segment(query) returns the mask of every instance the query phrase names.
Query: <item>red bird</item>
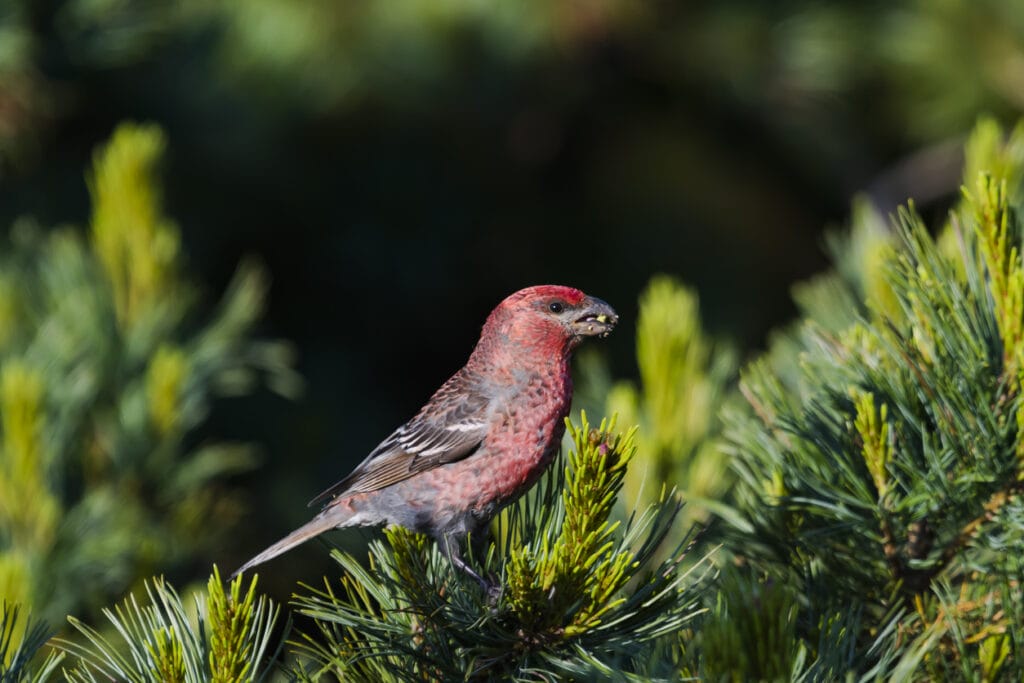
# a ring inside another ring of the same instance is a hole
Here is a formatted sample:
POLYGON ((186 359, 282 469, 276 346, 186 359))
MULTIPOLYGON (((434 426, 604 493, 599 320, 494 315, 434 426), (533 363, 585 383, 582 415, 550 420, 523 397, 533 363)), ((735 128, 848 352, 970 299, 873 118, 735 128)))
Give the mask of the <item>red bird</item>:
POLYGON ((498 511, 517 499, 535 483, 559 448, 572 396, 569 362, 572 351, 587 337, 609 335, 619 318, 608 304, 571 287, 549 285, 526 288, 507 297, 489 314, 478 342, 465 366, 444 383, 412 419, 393 432, 350 474, 311 502, 328 501, 316 517, 246 563, 235 574, 268 560, 331 528, 396 524, 434 537, 455 568, 462 570, 489 590, 490 586, 466 565, 461 556, 467 535, 477 540, 486 537, 488 524, 498 511))

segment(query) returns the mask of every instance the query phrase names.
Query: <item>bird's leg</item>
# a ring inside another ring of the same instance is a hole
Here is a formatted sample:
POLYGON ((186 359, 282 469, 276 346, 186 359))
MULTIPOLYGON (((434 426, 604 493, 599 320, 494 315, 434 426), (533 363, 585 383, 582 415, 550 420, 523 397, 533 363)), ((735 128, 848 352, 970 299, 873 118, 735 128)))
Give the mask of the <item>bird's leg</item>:
MULTIPOLYGON (((496 602, 501 593, 501 587, 498 583, 489 581, 473 570, 463 558, 462 553, 462 543, 451 536, 445 536, 443 542, 444 551, 452 566, 467 575, 479 584, 481 588, 491 601, 496 602)), ((474 548, 478 544, 474 543, 474 548)))
POLYGON ((479 563, 485 562, 487 556, 487 551, 490 538, 490 529, 488 525, 481 525, 469 532, 466 537, 470 552, 470 556, 479 563))
MULTIPOLYGON (((471 553, 471 557, 480 563, 485 563, 488 557, 489 545, 492 539, 490 524, 483 523, 470 532, 467 537, 471 553)), ((489 587, 489 593, 493 595, 500 595, 500 576, 494 572, 490 572, 484 578, 489 587)))

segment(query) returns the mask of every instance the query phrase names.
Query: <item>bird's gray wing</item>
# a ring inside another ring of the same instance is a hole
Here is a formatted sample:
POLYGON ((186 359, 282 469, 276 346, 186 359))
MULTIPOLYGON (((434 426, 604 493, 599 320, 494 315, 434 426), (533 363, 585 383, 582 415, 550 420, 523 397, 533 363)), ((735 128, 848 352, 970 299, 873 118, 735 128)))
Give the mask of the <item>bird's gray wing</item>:
POLYGON ((448 382, 414 418, 397 429, 386 439, 350 474, 310 501, 311 506, 344 493, 355 493, 379 490, 408 478, 419 472, 465 458, 478 448, 486 434, 489 421, 489 400, 477 393, 459 391, 455 382, 448 382))

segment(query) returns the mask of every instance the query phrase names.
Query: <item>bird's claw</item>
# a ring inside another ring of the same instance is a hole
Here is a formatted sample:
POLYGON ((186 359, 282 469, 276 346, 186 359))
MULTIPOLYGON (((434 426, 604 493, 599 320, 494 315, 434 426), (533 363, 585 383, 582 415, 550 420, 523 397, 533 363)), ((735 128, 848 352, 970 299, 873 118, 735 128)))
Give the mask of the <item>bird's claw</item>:
POLYGON ((490 574, 487 578, 482 580, 480 585, 487 599, 488 606, 494 608, 499 604, 503 593, 503 586, 495 574, 490 574))
POLYGON ((493 574, 489 574, 486 578, 467 568, 467 573, 480 587, 487 600, 488 605, 493 608, 497 606, 503 593, 503 587, 497 576, 493 574))

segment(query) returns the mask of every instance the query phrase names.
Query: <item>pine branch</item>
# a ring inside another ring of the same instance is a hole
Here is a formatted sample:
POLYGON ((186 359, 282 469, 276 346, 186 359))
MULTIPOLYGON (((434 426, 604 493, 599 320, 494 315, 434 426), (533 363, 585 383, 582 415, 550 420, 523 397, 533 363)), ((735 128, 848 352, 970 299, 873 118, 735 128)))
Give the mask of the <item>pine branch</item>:
POLYGON ((62 653, 51 650, 39 662, 39 654, 49 638, 49 632, 45 625, 32 619, 30 615, 20 619, 20 608, 4 599, 0 601, 0 683, 44 683, 52 678, 64 657, 62 653))
POLYGON ((700 613, 696 604, 707 567, 698 562, 688 570, 681 565, 685 546, 680 546, 665 562, 654 559, 680 507, 670 494, 621 523, 611 520, 611 511, 634 453, 633 432, 616 433, 611 422, 592 430, 584 415, 582 426, 568 425, 574 447, 563 463, 554 465, 528 496, 503 514, 497 526, 497 543, 490 545, 481 570, 501 577, 503 592, 495 605, 472 582, 452 573, 441 552, 424 538, 396 528, 387 531, 387 543, 372 542, 369 572, 348 554, 333 554, 345 571, 339 593, 329 582, 321 591, 310 588, 294 602, 299 612, 314 619, 320 634, 304 634, 294 643, 306 664, 298 675, 313 680, 331 673, 347 680, 547 680, 563 676, 585 676, 609 667, 638 674, 659 666, 646 657, 700 613))
POLYGON ((123 594, 146 567, 170 567, 218 540, 239 514, 238 495, 224 489, 225 476, 254 467, 254 453, 243 445, 213 443, 191 451, 189 434, 205 421, 213 401, 225 393, 249 393, 259 379, 291 396, 298 387, 288 347, 252 339, 265 300, 266 278, 254 264, 243 263, 212 320, 185 319, 196 314, 196 288, 186 277, 177 226, 164 212, 157 172, 167 141, 156 126, 125 124, 96 152, 88 183, 94 208, 87 239, 69 227, 47 232, 24 220, 11 230, 11 246, 0 253, 0 552, 0 584, 6 596, 32 608, 51 623, 69 613, 81 615, 123 594))
POLYGON ((267 664, 275 654, 269 651, 279 608, 266 598, 255 594, 256 578, 250 583, 243 596, 241 575, 230 582, 230 592, 225 594, 218 570, 214 566, 206 597, 196 596, 193 617, 173 587, 158 577, 145 585, 147 601, 141 605, 133 594, 113 610, 105 609, 104 614, 119 637, 117 641, 110 640, 99 631, 72 617, 68 621, 86 640, 85 644, 59 639, 58 646, 76 659, 76 666, 64 673, 69 681, 94 682, 101 678, 142 683, 154 680, 185 683, 238 683, 263 680, 269 671, 267 664))
MULTIPOLYGON (((1024 400, 1021 393, 1024 299, 1024 266, 1021 259, 1022 226, 1010 197, 1022 197, 1024 128, 1006 138, 992 135, 990 124, 982 124, 969 146, 968 166, 979 171, 945 232, 934 239, 911 207, 899 211, 885 246, 871 249, 882 256, 882 267, 871 266, 885 281, 843 325, 841 315, 829 311, 824 325, 812 318, 784 340, 785 344, 745 372, 741 389, 751 409, 730 412, 726 438, 739 477, 730 543, 750 567, 791 587, 797 595, 827 595, 821 605, 809 599, 801 608, 796 636, 818 662, 846 663, 861 675, 950 677, 982 678, 1024 671, 1020 649, 1001 639, 1001 610, 1019 611, 1019 562, 996 551, 1024 534, 1019 511, 1024 468, 1024 400), (814 640, 814 631, 824 629, 833 610, 853 607, 862 615, 854 641, 862 661, 830 655, 835 643, 814 640), (943 592, 945 584, 961 591, 954 604, 943 592), (781 353, 800 354, 798 359, 781 359, 781 353), (881 641, 873 633, 892 634, 881 641)), ((847 306, 850 292, 867 293, 870 260, 851 259, 839 279, 823 280, 803 292, 808 307, 847 306)), ((741 665, 712 650, 710 664, 731 672, 741 665)))

